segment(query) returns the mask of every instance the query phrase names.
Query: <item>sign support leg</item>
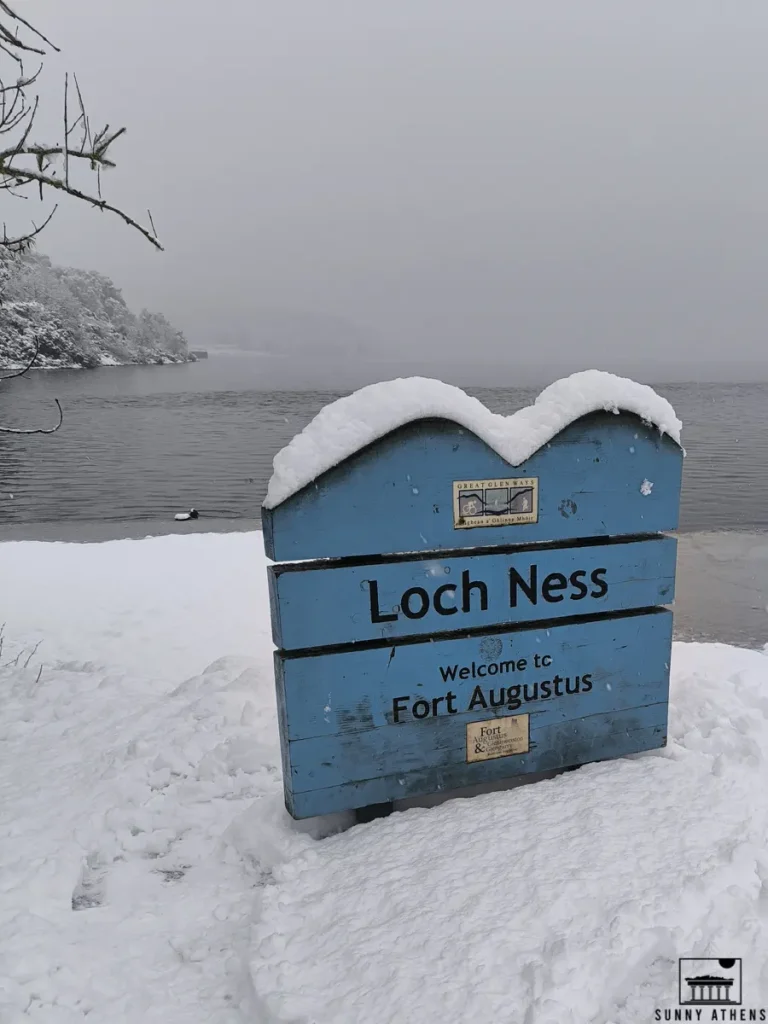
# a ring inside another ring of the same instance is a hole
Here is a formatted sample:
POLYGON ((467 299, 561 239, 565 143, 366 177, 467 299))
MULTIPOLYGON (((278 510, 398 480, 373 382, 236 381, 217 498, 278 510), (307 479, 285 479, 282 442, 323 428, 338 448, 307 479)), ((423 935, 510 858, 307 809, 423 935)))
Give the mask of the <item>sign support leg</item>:
POLYGON ((389 816, 394 810, 394 802, 384 802, 356 809, 354 813, 357 824, 367 823, 377 819, 389 816))

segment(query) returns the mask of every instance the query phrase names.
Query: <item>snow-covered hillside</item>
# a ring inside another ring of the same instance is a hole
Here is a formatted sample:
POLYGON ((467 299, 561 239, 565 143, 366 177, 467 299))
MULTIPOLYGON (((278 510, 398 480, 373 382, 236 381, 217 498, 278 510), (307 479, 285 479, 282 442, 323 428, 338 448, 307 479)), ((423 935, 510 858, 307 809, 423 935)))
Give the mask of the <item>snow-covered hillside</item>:
POLYGON ((36 367, 91 367, 106 365, 182 362, 190 360, 187 341, 162 315, 144 310, 137 316, 128 308, 120 291, 109 278, 96 272, 56 266, 46 256, 33 252, 18 258, 0 250, 0 368, 25 365, 36 344, 40 344, 36 367))

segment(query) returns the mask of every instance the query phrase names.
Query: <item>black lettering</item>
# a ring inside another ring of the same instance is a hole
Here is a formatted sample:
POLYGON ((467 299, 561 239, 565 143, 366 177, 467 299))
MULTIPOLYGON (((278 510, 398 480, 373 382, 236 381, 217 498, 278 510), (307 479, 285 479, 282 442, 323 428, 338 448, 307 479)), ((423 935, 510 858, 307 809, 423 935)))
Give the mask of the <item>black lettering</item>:
POLYGON ((517 671, 523 672, 527 667, 527 659, 523 658, 517 661, 516 666, 517 671))
POLYGON ((556 675, 553 680, 553 684, 555 688, 555 696, 559 697, 563 695, 559 688, 562 681, 562 676, 556 675))
POLYGON ((544 655, 541 659, 541 665, 544 667, 549 667, 552 663, 552 657, 549 655, 544 655))
POLYGON ((468 678, 470 674, 470 670, 469 667, 463 667, 459 673, 459 678, 463 680, 468 678))
POLYGON ((504 705, 506 701, 506 691, 504 687, 501 687, 499 691, 499 696, 497 699, 495 689, 491 689, 489 696, 490 706, 493 707, 500 707, 504 705))
POLYGON ((658 1021, 662 1020, 661 1019, 661 1011, 658 1009, 656 1009, 655 1014, 655 1019, 658 1021))
POLYGON ((415 718, 419 719, 423 719, 430 715, 431 711, 430 703, 424 699, 419 699, 412 705, 412 713, 415 718), (424 711, 420 712, 416 710, 422 705, 424 711))
POLYGON ((409 695, 401 697, 396 697, 393 701, 393 715, 394 723, 397 724, 400 719, 399 717, 400 713, 405 711, 407 703, 410 699, 409 695))
POLYGON ((547 602, 554 603, 564 600, 564 595, 560 594, 555 596, 555 592, 563 590, 568 586, 568 579, 561 573, 550 573, 544 580, 542 584, 542 595, 547 602))
POLYGON ((481 678, 485 677, 486 673, 486 666, 482 665, 477 667, 477 676, 481 678))
POLYGON ((451 691, 449 691, 446 696, 447 706, 448 713, 453 714, 458 713, 456 708, 452 705, 457 696, 451 691))
POLYGON ((520 692, 522 688, 518 685, 509 687, 507 691, 507 708, 510 710, 517 710, 521 705, 520 692))
POLYGON ((474 689, 468 708, 469 711, 474 710, 477 705, 481 707, 486 710, 488 706, 483 693, 481 686, 477 685, 474 689))
POLYGON ((401 603, 402 610, 405 616, 411 619, 420 619, 426 615, 429 608, 429 597, 426 591, 419 587, 410 588, 402 594, 401 603), (421 603, 421 607, 417 610, 411 610, 410 603, 412 597, 417 597, 421 603))
POLYGON ((505 661, 499 663, 499 673, 508 673, 515 670, 515 661, 505 661))
POLYGON ((455 594, 457 587, 455 584, 446 584, 441 586, 435 591, 434 598, 434 603, 437 613, 443 615, 451 615, 458 612, 458 608, 454 605, 446 608, 442 603, 442 596, 447 593, 455 594))
POLYGON ((589 692, 592 688, 592 678, 591 673, 585 673, 581 678, 582 692, 589 692))
POLYGON ((378 584, 376 580, 369 580, 369 592, 371 615, 371 619, 372 623, 376 623, 396 621, 398 617, 397 613, 387 614, 382 614, 379 608, 378 584))
POLYGON ((608 586, 604 578, 607 569, 603 568, 592 570, 590 578, 592 583, 596 585, 599 589, 590 591, 593 598, 599 598, 605 596, 608 591, 608 586))
POLYGON ((583 599, 588 594, 588 588, 585 583, 582 582, 582 578, 586 576, 586 570, 579 570, 572 573, 570 577, 570 583, 578 592, 570 594, 570 599, 575 601, 583 599))
POLYGON ((446 700, 445 696, 441 696, 432 699, 432 715, 437 717, 438 713, 438 707, 441 701, 446 700))
POLYGON ((462 609, 465 614, 471 610, 471 592, 476 589, 480 595, 480 611, 486 611, 488 607, 488 593, 486 584, 481 581, 471 581, 469 569, 462 572, 462 609))
POLYGON ((532 683, 533 691, 533 695, 529 697, 529 684, 525 684, 523 690, 523 694, 525 702, 534 701, 538 699, 538 683, 532 683))
POLYGON ((443 683, 449 680, 453 681, 456 677, 457 671, 458 666, 454 665, 443 668, 445 667, 440 667, 439 670, 442 676, 443 683))
POLYGON ((573 688, 569 677, 565 677, 566 689, 566 693, 569 695, 574 695, 580 693, 580 677, 576 675, 575 682, 573 688))
POLYGON ((495 663, 489 664, 487 669, 488 675, 494 675, 498 674, 499 670, 499 665, 495 663))
POLYGON ((550 680, 545 680, 541 682, 541 695, 542 699, 547 699, 551 697, 551 685, 552 685, 550 680))
POLYGON ((537 605, 537 564, 532 564, 529 570, 529 579, 527 582, 520 574, 515 567, 511 567, 509 571, 510 579, 510 607, 517 607, 517 592, 518 586, 524 592, 529 602, 534 605, 537 605))

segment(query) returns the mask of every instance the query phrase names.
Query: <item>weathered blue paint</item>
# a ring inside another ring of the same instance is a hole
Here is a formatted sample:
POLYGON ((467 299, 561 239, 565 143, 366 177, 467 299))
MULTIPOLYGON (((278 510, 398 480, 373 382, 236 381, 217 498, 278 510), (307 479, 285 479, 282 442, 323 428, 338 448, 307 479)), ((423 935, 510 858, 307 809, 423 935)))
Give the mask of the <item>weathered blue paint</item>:
POLYGON ((490 553, 351 566, 321 563, 280 566, 269 569, 274 641, 278 648, 293 650, 494 626, 501 624, 611 612, 671 603, 674 598, 676 538, 658 537, 650 539, 500 553, 490 553))
POLYGON ((303 817, 520 774, 540 771, 662 746, 665 741, 672 617, 668 611, 660 611, 498 633, 296 657, 276 656, 278 700, 284 756, 286 803, 295 817, 303 817), (530 714, 530 752, 487 761, 466 763, 466 723, 512 715, 530 714), (504 688, 504 704, 491 707, 504 688), (488 708, 477 699, 478 686, 488 708))
POLYGON ((677 528, 683 455, 679 445, 631 414, 595 413, 569 426, 523 464, 513 468, 473 433, 447 420, 423 420, 405 426, 354 455, 275 508, 261 512, 267 556, 278 561, 361 556, 560 541, 578 538, 624 536, 670 531, 677 528), (536 477, 539 481, 539 512, 536 524, 454 529, 452 481, 536 477), (654 485, 648 494, 643 486, 645 480, 654 485))
POLYGON ((641 753, 666 746, 667 735, 667 704, 658 704, 636 711, 613 712, 581 720, 568 727, 553 726, 541 731, 537 738, 539 748, 531 755, 518 758, 503 758, 467 765, 458 762, 432 769, 420 769, 378 778, 360 780, 322 790, 299 792, 285 791, 286 807, 294 818, 300 819, 428 794, 445 793, 471 786, 502 780, 524 774, 531 774, 641 753))

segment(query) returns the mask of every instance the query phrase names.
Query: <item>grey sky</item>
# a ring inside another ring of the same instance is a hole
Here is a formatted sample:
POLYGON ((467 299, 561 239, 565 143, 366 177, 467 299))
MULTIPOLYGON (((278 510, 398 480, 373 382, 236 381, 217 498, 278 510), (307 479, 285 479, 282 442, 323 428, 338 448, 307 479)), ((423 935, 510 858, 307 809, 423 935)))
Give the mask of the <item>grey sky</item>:
POLYGON ((717 361, 748 366, 764 361, 768 290, 764 285, 768 234, 768 62, 765 58, 768 9, 763 1, 573 0, 253 0, 130 0, 25 0, 20 8, 62 47, 65 59, 50 63, 46 82, 54 89, 65 67, 77 71, 94 118, 128 124, 108 186, 109 196, 140 216, 149 205, 167 252, 161 255, 109 218, 64 203, 40 246, 55 259, 112 275, 132 304, 162 310, 200 346, 303 335, 310 345, 331 342, 394 358, 414 357, 439 376, 441 364, 476 360, 490 367, 567 370, 595 365, 657 379, 717 361))

